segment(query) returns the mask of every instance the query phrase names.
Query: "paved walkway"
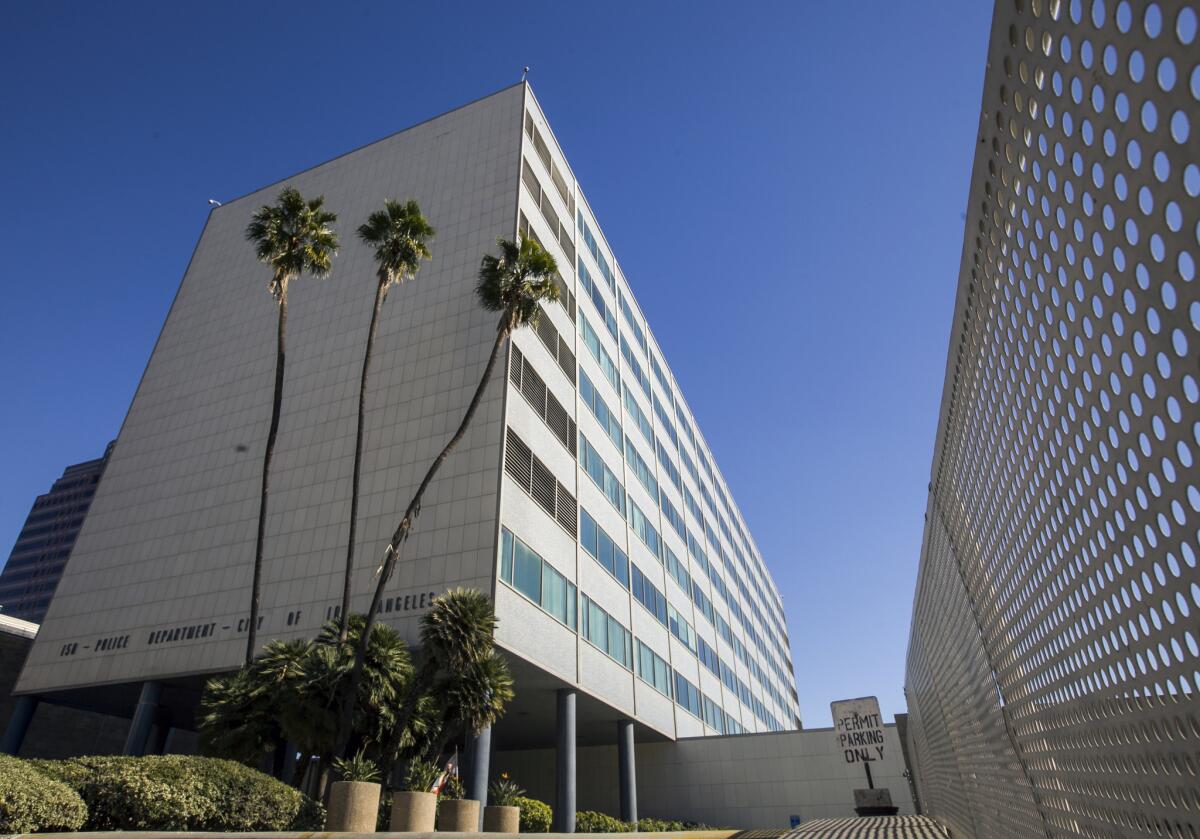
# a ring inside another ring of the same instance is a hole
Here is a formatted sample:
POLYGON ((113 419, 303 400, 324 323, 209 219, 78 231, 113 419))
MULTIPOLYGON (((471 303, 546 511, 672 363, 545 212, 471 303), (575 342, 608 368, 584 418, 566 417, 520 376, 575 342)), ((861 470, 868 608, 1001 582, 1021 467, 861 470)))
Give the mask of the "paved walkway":
POLYGON ((797 829, 780 833, 781 839, 946 839, 948 835, 936 821, 923 816, 878 816, 874 817, 839 818, 818 819, 803 823, 797 829))

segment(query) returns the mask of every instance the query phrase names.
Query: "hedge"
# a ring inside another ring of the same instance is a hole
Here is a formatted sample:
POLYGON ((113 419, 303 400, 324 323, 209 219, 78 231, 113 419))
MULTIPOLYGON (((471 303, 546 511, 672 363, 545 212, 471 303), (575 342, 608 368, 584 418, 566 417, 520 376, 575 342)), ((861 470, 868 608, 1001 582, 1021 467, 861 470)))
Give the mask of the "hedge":
POLYGON ((514 800, 515 805, 520 807, 520 833, 549 833, 552 825, 552 808, 547 804, 539 800, 525 797, 519 797, 514 800))
POLYGON ((324 809, 298 791, 274 778, 235 762, 211 758, 173 755, 137 757, 87 757, 61 761, 29 761, 37 770, 70 786, 87 804, 86 830, 153 830, 270 831, 322 829, 324 821, 324 809))
POLYGON ((603 813, 592 811, 578 811, 576 815, 576 833, 613 833, 632 832, 636 827, 632 824, 618 819, 603 813))
POLYGON ((40 773, 26 762, 6 755, 0 755, 0 833, 55 832, 79 830, 84 824, 87 812, 83 800, 71 787, 40 773))

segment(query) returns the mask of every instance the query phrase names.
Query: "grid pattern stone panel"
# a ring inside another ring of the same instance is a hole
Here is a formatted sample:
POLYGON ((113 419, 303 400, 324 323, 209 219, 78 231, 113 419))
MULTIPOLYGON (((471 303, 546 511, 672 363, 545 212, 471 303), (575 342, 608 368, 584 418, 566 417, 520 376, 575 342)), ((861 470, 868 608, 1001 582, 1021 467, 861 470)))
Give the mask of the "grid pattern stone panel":
POLYGON ((1200 294, 1195 277, 1200 248, 1200 49, 1195 2, 998 0, 993 20, 955 314, 931 482, 908 656, 909 737, 918 791, 927 810, 963 836, 1195 836, 1200 834, 1200 573, 1200 471, 1195 464, 1200 446, 1200 294))

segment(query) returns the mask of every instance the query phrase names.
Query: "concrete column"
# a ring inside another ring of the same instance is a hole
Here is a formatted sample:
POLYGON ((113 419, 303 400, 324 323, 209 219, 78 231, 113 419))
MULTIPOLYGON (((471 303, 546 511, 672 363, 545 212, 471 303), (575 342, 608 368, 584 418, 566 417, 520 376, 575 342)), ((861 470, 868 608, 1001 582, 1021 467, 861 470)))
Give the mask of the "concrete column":
POLYGON ((634 724, 633 720, 621 720, 617 722, 620 805, 621 819, 627 822, 634 822, 638 821, 635 759, 634 724))
POLYGON ((14 708, 0 745, 0 752, 15 756, 19 753, 30 724, 39 702, 39 697, 32 695, 23 695, 16 698, 14 708))
POLYGON ((576 795, 576 692, 571 689, 560 689, 557 694, 556 797, 553 820, 553 832, 575 833, 576 795))
POLYGON ((145 748, 145 754, 156 755, 165 754, 166 744, 169 736, 170 726, 164 715, 160 713, 158 717, 152 725, 147 740, 147 744, 145 748))
POLYGON ((158 705, 162 689, 162 682, 148 681, 143 683, 138 701, 123 748, 123 755, 141 756, 145 754, 152 728, 158 715, 158 705))
POLYGON ((478 800, 480 804, 480 823, 477 829, 482 830, 483 809, 487 804, 491 749, 491 728, 487 727, 473 737, 468 734, 466 744, 467 780, 466 793, 468 799, 478 800))
POLYGON ((279 778, 285 783, 290 783, 296 769, 298 748, 295 743, 289 741, 283 744, 284 754, 279 778))

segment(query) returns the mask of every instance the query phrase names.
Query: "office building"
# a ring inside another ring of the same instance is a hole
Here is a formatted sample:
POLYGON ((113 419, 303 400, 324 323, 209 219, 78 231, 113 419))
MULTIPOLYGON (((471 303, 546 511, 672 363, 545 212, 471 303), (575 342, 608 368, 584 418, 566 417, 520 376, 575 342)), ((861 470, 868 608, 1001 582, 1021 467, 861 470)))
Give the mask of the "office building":
POLYGON ((480 259, 502 237, 535 236, 559 262, 562 300, 545 305, 538 327, 519 330, 467 436, 433 482, 383 603, 381 618, 416 643, 419 618, 440 592, 460 585, 491 593, 499 620, 496 641, 512 662, 517 697, 493 735, 496 749, 613 744, 620 737, 646 741, 797 729, 800 721, 782 598, 633 292, 638 280, 618 263, 528 84, 521 83, 238 199, 212 211, 139 386, 102 485, 17 687, 26 696, 130 715, 139 697, 172 726, 188 728, 205 676, 238 667, 243 655, 264 443, 271 407, 276 308, 266 290, 270 269, 257 262, 243 235, 251 214, 289 184, 338 212, 342 248, 329 279, 299 279, 290 290, 288 366, 267 526, 261 640, 311 637, 334 613, 340 599, 361 359, 375 285, 373 255, 352 233, 387 198, 416 199, 437 231, 432 260, 387 299, 375 351, 366 422, 355 605, 365 609, 383 547, 424 470, 461 420, 495 336, 495 317, 477 306, 474 288, 480 259))
POLYGON ((36 499, 0 576, 0 613, 37 624, 42 620, 65 567, 112 451, 111 442, 102 457, 67 467, 48 492, 36 499))

